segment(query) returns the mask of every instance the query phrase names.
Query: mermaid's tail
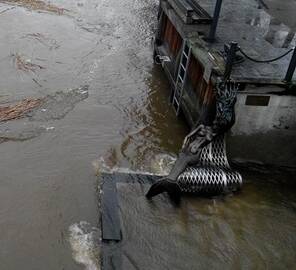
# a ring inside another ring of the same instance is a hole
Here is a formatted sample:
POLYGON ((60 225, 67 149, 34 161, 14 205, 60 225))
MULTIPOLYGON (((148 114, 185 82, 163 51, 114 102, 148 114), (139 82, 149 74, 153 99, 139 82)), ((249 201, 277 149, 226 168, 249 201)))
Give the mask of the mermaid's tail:
POLYGON ((166 192, 168 193, 170 197, 177 200, 180 196, 181 192, 181 190, 179 186, 176 182, 171 181, 167 179, 162 179, 164 180, 160 180, 152 185, 146 195, 147 198, 149 199, 161 193, 166 192))

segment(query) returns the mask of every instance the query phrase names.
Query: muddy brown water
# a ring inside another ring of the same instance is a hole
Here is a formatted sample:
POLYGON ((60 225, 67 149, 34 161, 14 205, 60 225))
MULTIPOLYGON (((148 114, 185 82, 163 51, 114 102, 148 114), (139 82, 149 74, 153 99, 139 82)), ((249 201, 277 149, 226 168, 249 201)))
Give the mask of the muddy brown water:
MULTIPOLYGON (((150 162, 161 154, 175 155, 188 129, 181 120, 176 119, 173 111, 168 105, 168 84, 160 68, 152 64, 151 39, 154 33, 157 1, 82 0, 78 1, 50 1, 54 6, 66 10, 62 15, 38 9, 0 3, 0 104, 7 104, 27 98, 45 98, 45 105, 35 113, 24 118, 0 124, 0 252, 0 269, 99 269, 100 243, 98 196, 96 171, 101 159, 110 167, 123 167, 135 170, 154 170, 161 164, 150 162)), ((124 252, 131 258, 134 269, 149 269, 149 263, 156 269, 191 269, 195 264, 205 270, 207 264, 218 270, 220 265, 236 269, 290 269, 294 267, 295 257, 295 187, 290 182, 293 177, 292 173, 283 172, 271 173, 265 171, 253 173, 245 172, 245 186, 241 194, 223 199, 184 199, 182 208, 175 209, 162 196, 155 201, 159 203, 155 218, 144 200, 140 199, 138 206, 124 214, 124 228, 127 236, 124 252), (134 234, 132 228, 137 232, 141 224, 143 235, 134 234), (172 231, 163 232, 169 223, 172 231)), ((134 204, 140 193, 133 187, 123 187, 121 197, 122 205, 134 204)), ((270 11, 279 16, 295 7, 295 1, 286 2, 286 12, 281 1, 265 1, 274 5, 270 11)), ((295 24, 290 18, 291 28, 295 24)))

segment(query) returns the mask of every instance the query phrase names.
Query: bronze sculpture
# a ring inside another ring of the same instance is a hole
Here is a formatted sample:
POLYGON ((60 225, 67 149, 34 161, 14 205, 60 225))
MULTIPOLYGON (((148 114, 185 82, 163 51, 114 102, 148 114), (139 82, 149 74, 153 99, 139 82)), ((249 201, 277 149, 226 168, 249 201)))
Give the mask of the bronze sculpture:
POLYGON ((232 81, 228 80, 217 83, 215 90, 216 104, 215 109, 215 118, 211 125, 207 125, 206 121, 207 115, 201 115, 200 120, 194 127, 192 131, 185 137, 182 148, 174 165, 169 175, 162 178, 151 186, 146 195, 147 198, 151 198, 163 192, 167 192, 169 196, 175 199, 179 198, 182 191, 182 186, 178 181, 178 177, 185 171, 187 167, 192 165, 199 166, 201 152, 203 148, 215 140, 219 136, 227 132, 232 127, 235 122, 235 112, 234 108, 238 89, 238 85, 232 81))

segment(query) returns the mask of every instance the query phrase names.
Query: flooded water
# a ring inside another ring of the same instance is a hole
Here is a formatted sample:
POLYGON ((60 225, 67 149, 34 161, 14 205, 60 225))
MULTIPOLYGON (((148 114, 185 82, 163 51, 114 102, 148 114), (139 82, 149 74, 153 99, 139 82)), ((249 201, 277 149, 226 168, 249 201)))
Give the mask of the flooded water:
POLYGON ((120 210, 123 222, 123 242, 121 248, 123 264, 123 269, 174 269, 178 270, 197 269, 295 269, 295 254, 294 248, 296 240, 296 221, 295 214, 296 200, 291 189, 295 189, 287 179, 279 186, 278 181, 283 179, 282 174, 261 174, 253 173, 244 173, 245 184, 242 192, 228 197, 218 197, 210 199, 191 197, 183 197, 180 206, 176 208, 166 196, 160 196, 151 202, 146 199, 144 195, 149 187, 138 184, 118 184, 120 210))
MULTIPOLYGON (((133 170, 156 170, 158 163, 153 161, 156 155, 176 154, 188 129, 182 121, 176 119, 173 111, 168 105, 169 86, 160 68, 152 63, 151 38, 154 33, 158 1, 154 0, 145 1, 135 0, 118 1, 114 0, 56 0, 47 5, 39 1, 26 0, 17 5, 12 1, 0 1, 0 105, 13 103, 29 97, 44 99, 43 105, 36 110, 17 120, 0 123, 0 218, 0 269, 99 269, 100 242, 97 170, 102 157, 107 166, 129 168, 133 170)), ((214 266, 236 253, 235 265, 242 265, 246 268, 288 268, 295 257, 295 208, 294 189, 275 180, 293 178, 293 174, 280 173, 276 176, 258 173, 248 175, 243 194, 225 200, 213 201, 188 201, 191 210, 183 206, 177 211, 182 215, 191 215, 190 232, 198 228, 199 221, 203 223, 195 235, 202 234, 206 237, 198 239, 198 258, 204 262, 211 260, 214 266), (227 238, 226 249, 221 243, 227 238), (212 242, 216 247, 210 252, 212 242)), ((190 255, 195 250, 187 235, 182 232, 174 246, 190 250, 188 265, 193 265, 196 258, 190 255)), ((136 250, 132 243, 136 240, 132 236, 126 252, 147 253, 146 261, 153 256, 154 248, 136 250)), ((169 249, 164 248, 157 257, 158 261, 172 259, 169 249)), ((164 218, 157 221, 160 228, 164 228, 169 219, 164 218)), ((137 220, 130 220, 129 226, 136 226, 137 220)), ((166 243, 168 235, 164 234, 162 239, 166 243)), ((172 207, 162 202, 161 207, 172 207)), ((185 257, 180 257, 179 265, 185 257)))

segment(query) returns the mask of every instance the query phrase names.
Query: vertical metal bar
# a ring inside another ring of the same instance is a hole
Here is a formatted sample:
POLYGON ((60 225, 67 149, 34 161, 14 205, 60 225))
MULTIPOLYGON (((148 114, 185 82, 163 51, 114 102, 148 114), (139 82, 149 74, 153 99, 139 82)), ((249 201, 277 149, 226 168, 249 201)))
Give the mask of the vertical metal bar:
POLYGON ((284 81, 288 83, 291 82, 292 79, 296 68, 296 48, 294 48, 293 56, 292 57, 286 74, 284 81))
POLYGON ((213 21, 212 21, 209 35, 208 40, 210 42, 214 42, 216 34, 216 31, 220 14, 222 3, 223 0, 217 0, 216 3, 216 4, 213 17, 213 21))
POLYGON ((224 81, 228 80, 230 76, 232 69, 235 58, 235 55, 238 47, 238 43, 236 42, 231 42, 230 44, 230 48, 227 55, 225 70, 224 75, 224 81))

